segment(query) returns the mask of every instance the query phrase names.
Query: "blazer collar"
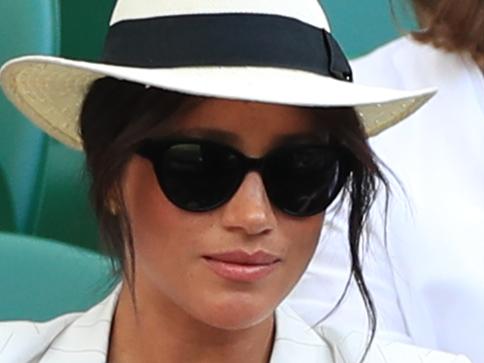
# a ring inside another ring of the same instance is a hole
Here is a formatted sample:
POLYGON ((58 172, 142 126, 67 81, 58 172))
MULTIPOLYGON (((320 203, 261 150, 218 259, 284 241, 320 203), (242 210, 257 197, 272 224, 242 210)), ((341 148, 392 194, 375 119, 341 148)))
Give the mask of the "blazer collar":
MULTIPOLYGON (((63 361, 74 363, 106 363, 111 325, 121 286, 119 285, 106 299, 72 321, 53 341, 41 359, 39 363, 53 363, 63 361)), ((308 363, 333 363, 332 354, 328 344, 292 310, 287 305, 281 305, 276 311, 276 334, 270 363, 292 363, 296 360, 308 363)))
POLYGON ((42 357, 39 363, 55 363, 59 362, 80 363, 90 362, 91 363, 105 363, 107 358, 108 347, 111 327, 115 309, 121 288, 120 283, 104 300, 79 316, 73 321, 53 340, 48 349, 42 357))
POLYGON ((304 322, 302 318, 293 311, 288 305, 282 304, 276 311, 276 332, 273 350, 270 363, 292 363, 299 361, 306 363, 334 363, 333 354, 328 342, 324 340, 316 331, 304 322))

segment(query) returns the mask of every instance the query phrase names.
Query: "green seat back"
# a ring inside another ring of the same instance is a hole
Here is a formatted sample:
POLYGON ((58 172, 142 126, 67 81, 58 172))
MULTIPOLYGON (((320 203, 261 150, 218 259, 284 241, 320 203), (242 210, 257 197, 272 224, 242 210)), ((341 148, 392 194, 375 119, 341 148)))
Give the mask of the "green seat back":
MULTIPOLYGON (((4 230, 30 232, 39 197, 39 179, 45 154, 45 138, 41 132, 27 121, 6 99, 0 91, 0 227, 4 230)), ((60 24, 58 2, 54 0, 1 0, 0 5, 0 65, 12 57, 29 54, 58 54, 60 33, 59 28, 60 24)))
POLYGON ((15 230, 14 211, 13 205, 11 199, 10 190, 7 184, 7 179, 6 175, 0 163, 0 230, 7 231, 15 230))
POLYGON ((115 282, 112 278, 109 259, 92 252, 55 241, 6 233, 0 233, 0 320, 28 320, 45 321, 63 313, 84 310, 102 299, 109 291, 115 282))
MULTIPOLYGON (((70 150, 44 134, 24 118, 5 98, 3 93, 0 97, 0 230, 13 231, 66 241, 81 246, 97 248, 98 237, 95 219, 87 199, 87 185, 82 175, 83 158, 81 153, 70 150)), ((61 7, 70 8, 69 4, 76 3, 82 7, 83 2, 60 2, 56 0, 1 0, 0 5, 0 62, 22 55, 31 54, 60 54, 61 7)), ((79 35, 77 40, 82 43, 83 29, 76 25, 79 35)), ((92 17, 96 12, 91 10, 88 15, 92 17)))
POLYGON ((88 183, 87 178, 84 174, 84 158, 82 153, 68 148, 53 139, 49 138, 47 145, 46 158, 43 171, 42 187, 40 191, 41 196, 32 233, 38 236, 67 242, 74 245, 94 250, 98 249, 99 240, 96 221, 88 199, 88 183))

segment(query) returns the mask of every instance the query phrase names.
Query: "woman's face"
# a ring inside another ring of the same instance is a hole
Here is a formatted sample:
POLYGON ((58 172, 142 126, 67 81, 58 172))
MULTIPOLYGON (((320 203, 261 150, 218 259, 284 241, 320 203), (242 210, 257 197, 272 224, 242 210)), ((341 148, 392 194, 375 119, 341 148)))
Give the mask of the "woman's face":
MULTIPOLYGON (((269 317, 302 275, 316 247, 323 220, 323 214, 300 218, 290 216, 274 208, 269 201, 260 175, 256 172, 248 172, 236 193, 227 203, 212 211, 197 213, 182 210, 171 203, 160 188, 150 161, 135 155, 129 163, 123 185, 123 191, 132 229, 136 267, 136 293, 140 303, 148 301, 152 305, 183 312, 187 316, 210 326, 231 330, 251 327, 269 317), (248 259, 257 266, 247 266, 239 259, 248 259)), ((248 156, 261 157, 284 140, 295 139, 299 142, 314 141, 316 130, 314 116, 308 109, 278 105, 216 99, 209 99, 192 104, 162 126, 163 132, 225 142, 248 156)))

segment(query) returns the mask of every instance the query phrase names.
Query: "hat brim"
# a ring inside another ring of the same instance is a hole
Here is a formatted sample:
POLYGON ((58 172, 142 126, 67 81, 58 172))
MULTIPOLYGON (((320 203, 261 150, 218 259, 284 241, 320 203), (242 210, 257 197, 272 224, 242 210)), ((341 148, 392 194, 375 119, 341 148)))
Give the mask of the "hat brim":
POLYGON ((70 60, 56 57, 40 56, 28 56, 15 59, 5 64, 0 71, 0 82, 6 95, 23 113, 48 134, 70 147, 82 150, 82 142, 78 130, 79 113, 85 96, 94 80, 108 76, 173 91, 193 95, 310 107, 354 107, 362 122, 368 136, 373 136, 399 122, 417 110, 435 94, 435 89, 426 89, 415 91, 405 91, 365 86, 338 80, 304 71, 264 67, 191 67, 152 69, 127 67, 70 60))

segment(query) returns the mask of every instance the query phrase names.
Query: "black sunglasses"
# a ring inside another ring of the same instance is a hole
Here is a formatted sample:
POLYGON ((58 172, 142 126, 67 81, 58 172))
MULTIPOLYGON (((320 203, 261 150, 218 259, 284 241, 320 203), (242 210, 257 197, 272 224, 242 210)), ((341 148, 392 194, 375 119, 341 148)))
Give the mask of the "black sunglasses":
POLYGON ((184 140, 150 140, 143 143, 136 153, 151 161, 161 188, 169 200, 178 207, 187 211, 200 212, 212 210, 229 201, 239 188, 246 174, 250 171, 257 171, 261 175, 267 195, 274 206, 287 214, 300 217, 315 215, 325 210, 336 197, 346 182, 351 172, 352 158, 348 150, 340 146, 332 145, 312 145, 297 144, 282 146, 271 151, 262 158, 250 158, 233 148, 213 141, 194 139, 184 140))

